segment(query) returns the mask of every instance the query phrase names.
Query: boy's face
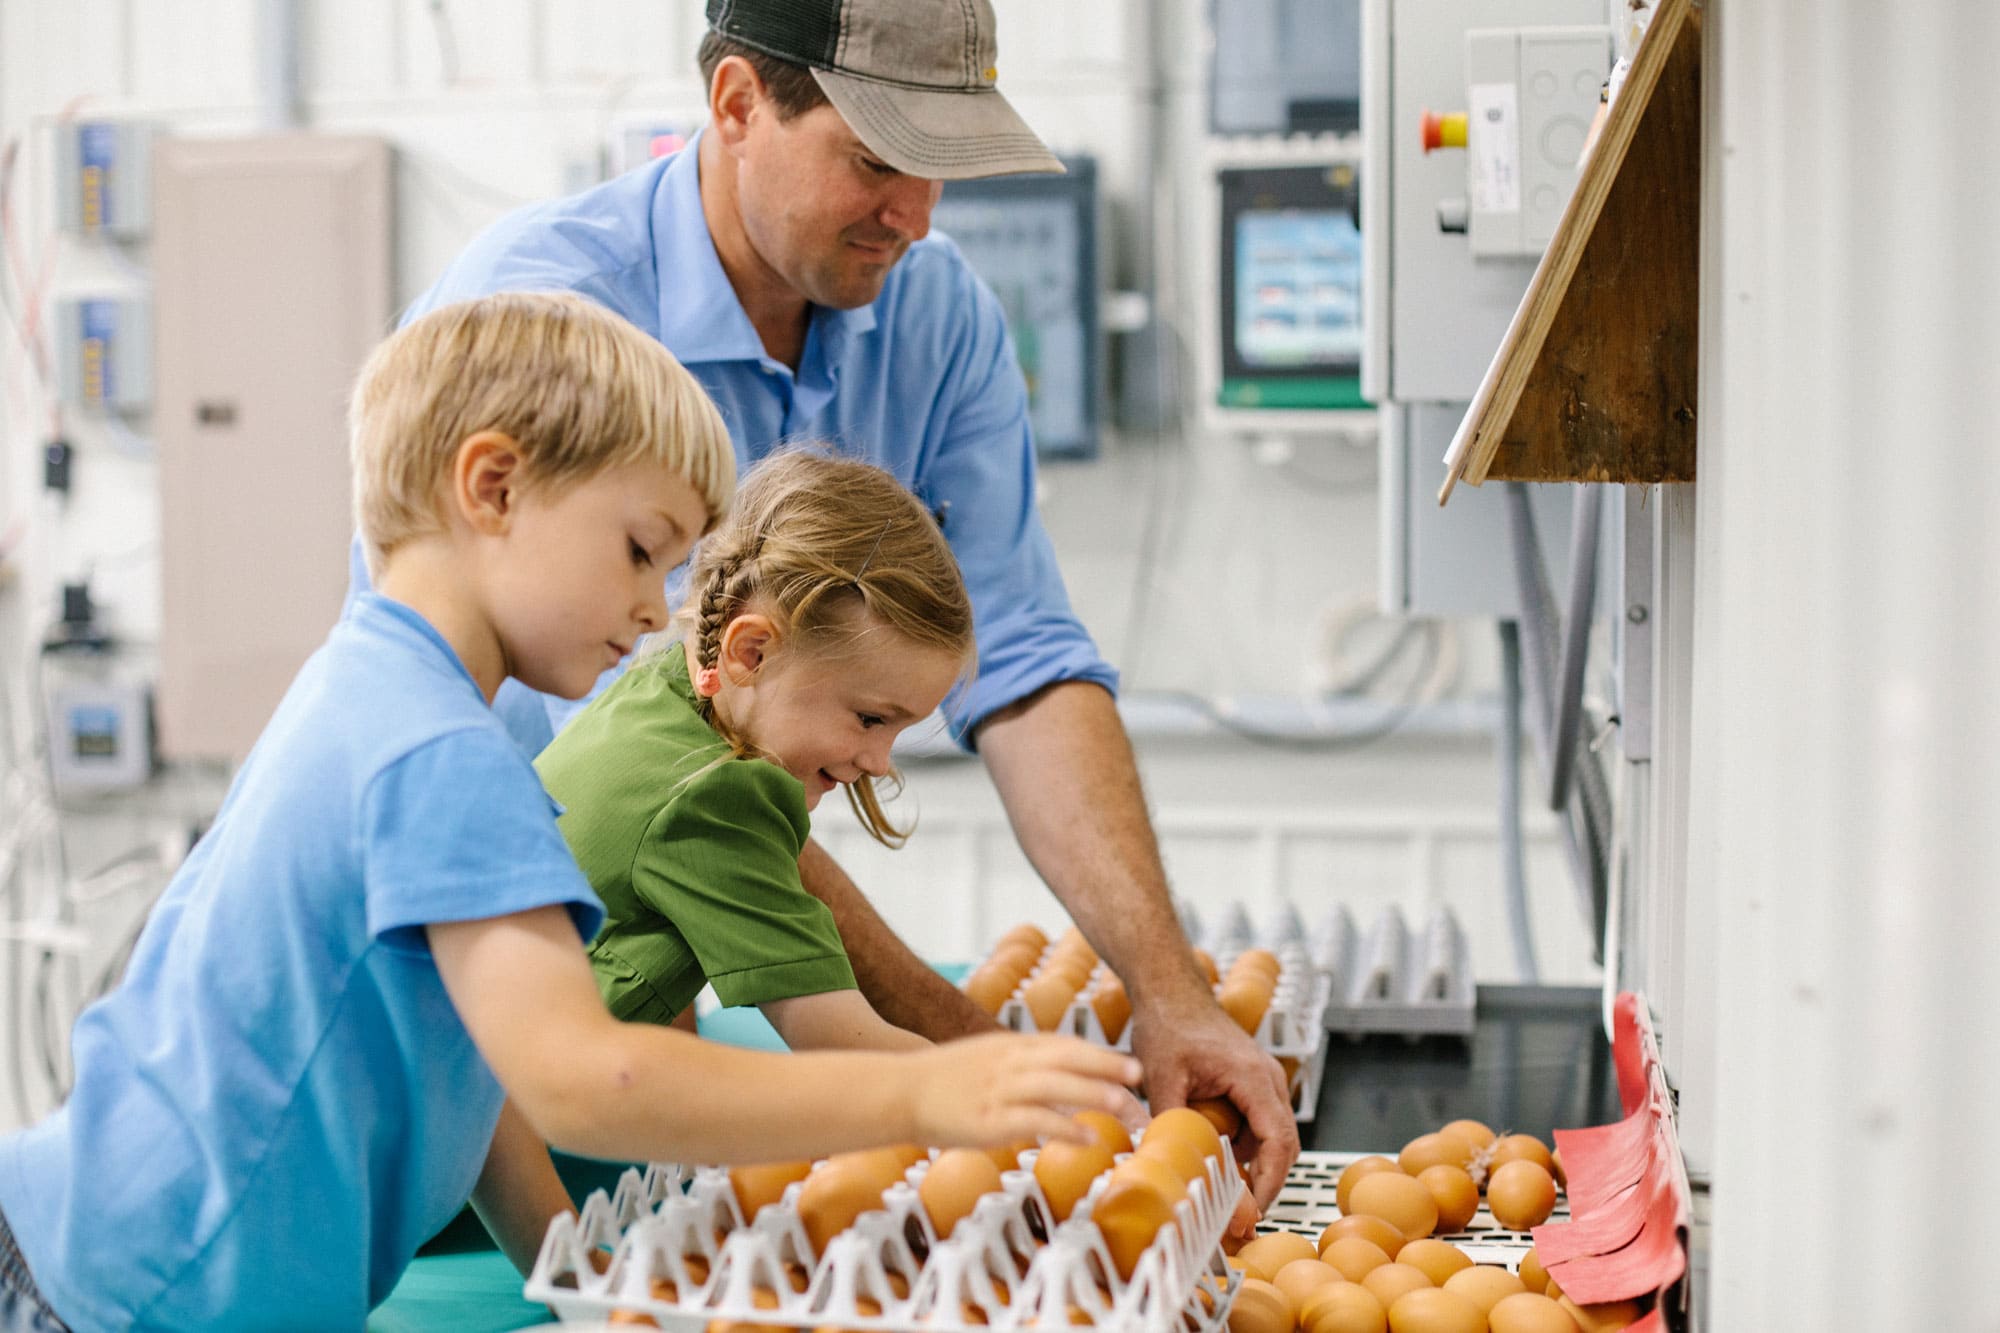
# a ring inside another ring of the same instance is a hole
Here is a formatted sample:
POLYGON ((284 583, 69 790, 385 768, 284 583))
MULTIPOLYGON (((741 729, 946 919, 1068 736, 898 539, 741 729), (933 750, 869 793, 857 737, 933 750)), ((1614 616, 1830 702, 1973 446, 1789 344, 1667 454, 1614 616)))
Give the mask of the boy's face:
POLYGON ((522 493, 487 576, 488 599, 509 675, 542 692, 576 700, 588 693, 602 672, 630 653, 638 636, 663 629, 669 620, 663 587, 668 572, 683 560, 709 518, 703 498, 684 479, 658 464, 640 463, 607 469, 588 480, 559 490, 531 487, 522 493))

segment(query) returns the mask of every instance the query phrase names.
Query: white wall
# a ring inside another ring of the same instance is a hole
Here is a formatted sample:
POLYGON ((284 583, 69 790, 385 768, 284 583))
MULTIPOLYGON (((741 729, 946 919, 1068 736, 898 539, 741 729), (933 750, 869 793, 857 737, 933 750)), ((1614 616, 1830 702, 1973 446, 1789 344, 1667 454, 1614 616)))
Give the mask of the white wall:
MULTIPOLYGON (((1164 689, 1277 703, 1298 699, 1324 666, 1315 652, 1327 614, 1373 597, 1377 540, 1372 447, 1309 439, 1289 458, 1203 433, 1191 413, 1185 435, 1113 442, 1100 462, 1045 467, 1043 505, 1079 610, 1136 697, 1164 689)), ((303 104, 311 128, 385 133, 399 149, 397 295, 413 297, 475 232, 508 210, 589 179, 610 126, 626 113, 696 114, 702 101, 692 65, 703 22, 699 0, 446 0, 442 26, 426 0, 346 0, 304 4, 303 104)), ((1454 902, 1474 928, 1475 955, 1487 976, 1509 975, 1500 923, 1491 745, 1393 737, 1356 751, 1306 757, 1222 742, 1150 741, 1141 736, 1142 762, 1168 830, 1168 855, 1180 889, 1198 899, 1236 886, 1240 845, 1284 846, 1247 891, 1259 901, 1351 891, 1359 908, 1395 898, 1414 911, 1433 898, 1454 902)), ((1128 244, 1154 205, 1146 153, 1156 105, 1170 174, 1159 187, 1165 305, 1179 314, 1184 371, 1201 336, 1202 236, 1187 216, 1208 206, 1198 171, 1206 0, 999 0, 1002 86, 1056 149, 1097 154, 1110 208, 1111 276, 1125 282, 1148 267, 1128 244), (1149 48, 1152 20, 1167 23, 1168 76, 1156 82, 1149 48)), ((236 134, 261 128, 256 0, 0 0, 0 139, 25 138, 14 209, 29 270, 48 261, 53 291, 139 280, 146 254, 55 241, 48 230, 46 127, 61 112, 154 118, 179 134, 236 134)), ((19 665, 52 613, 55 584, 88 571, 112 625, 142 644, 158 627, 154 470, 143 441, 74 420, 75 497, 59 509, 39 491, 40 408, 11 331, 0 330, 0 533, 25 518, 29 534, 0 580, 0 678, 20 707, 19 665)), ((962 953, 986 917, 1046 911, 999 827, 998 807, 975 766, 926 767, 918 786, 939 833, 933 858, 923 837, 897 860, 861 856, 870 884, 925 947, 962 953), (939 862, 969 856, 997 895, 958 917, 925 909, 939 862)), ((1592 973, 1546 818, 1532 815, 1543 965, 1554 978, 1592 973)), ((1491 626, 1460 625, 1460 694, 1492 691, 1491 626)), ((71 822, 86 855, 117 850, 88 818, 71 822)), ((1197 386, 1183 376, 1180 401, 1193 403, 1197 386)))

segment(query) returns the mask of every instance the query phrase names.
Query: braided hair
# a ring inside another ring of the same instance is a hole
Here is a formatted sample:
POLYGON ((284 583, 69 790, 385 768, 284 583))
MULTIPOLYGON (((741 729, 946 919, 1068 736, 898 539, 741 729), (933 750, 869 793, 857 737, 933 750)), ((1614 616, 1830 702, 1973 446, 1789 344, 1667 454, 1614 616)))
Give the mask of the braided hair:
MULTIPOLYGON (((744 475, 731 516, 698 546, 690 567, 686 601, 679 614, 692 673, 718 668, 723 632, 732 620, 753 608, 777 621, 794 644, 816 650, 834 650, 875 629, 888 628, 917 646, 945 649, 970 663, 974 648, 972 612, 958 566, 935 520, 892 475, 867 463, 794 448, 768 457, 744 475)), ((862 826, 886 846, 899 846, 908 836, 888 821, 873 779, 864 774, 845 788, 862 826)), ((708 698, 697 694, 702 713, 740 756, 753 749, 728 731, 708 698)), ((900 775, 890 775, 895 790, 900 790, 900 775)))

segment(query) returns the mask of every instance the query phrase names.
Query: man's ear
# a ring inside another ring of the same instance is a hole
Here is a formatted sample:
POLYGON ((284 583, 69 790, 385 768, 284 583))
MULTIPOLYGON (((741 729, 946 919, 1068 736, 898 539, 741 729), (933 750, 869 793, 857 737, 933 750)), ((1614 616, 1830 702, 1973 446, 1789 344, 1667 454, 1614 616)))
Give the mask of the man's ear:
POLYGON ((710 132, 716 135, 726 148, 735 149, 748 134, 752 115, 765 100, 766 90, 763 81, 749 61, 740 56, 728 56, 717 65, 710 87, 710 132))
POLYGON ((504 533, 519 505, 525 462, 517 441, 500 431, 480 431, 466 438, 459 446, 450 479, 450 511, 481 535, 496 536, 504 533))
POLYGON ((724 626, 718 647, 717 664, 724 678, 739 686, 750 684, 781 637, 777 624, 763 613, 750 612, 735 617, 724 626))

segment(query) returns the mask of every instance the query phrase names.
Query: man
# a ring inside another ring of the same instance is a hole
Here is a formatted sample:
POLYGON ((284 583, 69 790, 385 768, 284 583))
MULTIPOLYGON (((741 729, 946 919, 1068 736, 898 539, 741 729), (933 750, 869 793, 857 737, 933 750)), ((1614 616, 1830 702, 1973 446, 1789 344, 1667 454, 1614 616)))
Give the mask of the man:
MULTIPOLYGON (((980 655, 978 678, 947 708, 960 739, 984 759, 1029 859, 1129 989, 1135 1008, 1134 1042, 1156 1111, 1196 1097, 1227 1096, 1243 1113, 1258 1147, 1249 1168, 1259 1204, 1269 1205, 1299 1147, 1281 1072, 1216 1006, 1174 917, 1131 750, 1112 700, 1116 677, 1073 615, 1033 498, 1034 461, 1025 390, 997 302, 945 239, 925 240, 942 180, 1062 168, 998 92, 990 0, 708 0, 711 30, 700 51, 712 123, 681 153, 583 194, 515 213, 478 238, 410 312, 504 288, 568 288, 599 300, 666 344, 717 400, 745 465, 788 440, 826 440, 892 471, 936 513, 962 567, 974 607, 980 655)), ((810 843, 800 863, 805 885, 832 908, 864 993, 887 1020, 939 1040, 991 1028, 990 1019, 909 952, 825 851, 810 843)), ((536 751, 552 733, 539 700, 511 684, 500 701, 518 738, 536 751)))

